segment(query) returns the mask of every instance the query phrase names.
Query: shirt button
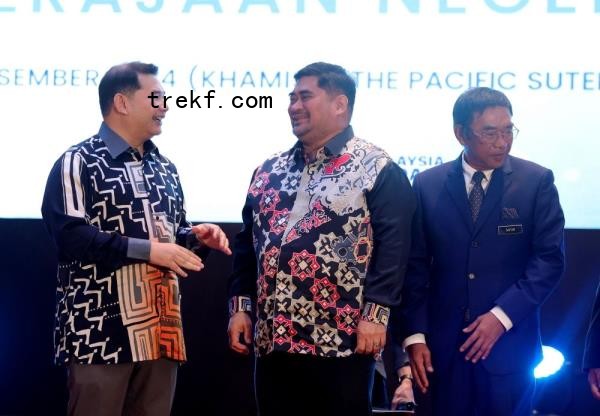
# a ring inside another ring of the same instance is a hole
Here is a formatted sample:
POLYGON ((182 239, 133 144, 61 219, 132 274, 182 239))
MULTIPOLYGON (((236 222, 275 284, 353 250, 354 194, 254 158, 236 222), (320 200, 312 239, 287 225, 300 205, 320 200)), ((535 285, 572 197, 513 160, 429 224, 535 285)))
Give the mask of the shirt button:
POLYGON ((472 241, 471 245, 473 245, 471 246, 475 248, 479 247, 479 243, 476 241, 472 241))
POLYGON ((473 273, 469 273, 468 276, 468 278, 472 280, 475 279, 476 275, 473 273))

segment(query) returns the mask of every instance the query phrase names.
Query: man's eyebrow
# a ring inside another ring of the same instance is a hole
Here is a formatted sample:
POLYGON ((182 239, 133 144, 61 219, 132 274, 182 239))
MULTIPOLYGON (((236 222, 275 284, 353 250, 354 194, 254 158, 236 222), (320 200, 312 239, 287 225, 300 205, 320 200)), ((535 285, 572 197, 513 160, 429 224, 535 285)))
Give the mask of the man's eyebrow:
POLYGON ((293 94, 304 95, 312 93, 312 91, 308 89, 304 89, 290 93, 291 96, 293 94))

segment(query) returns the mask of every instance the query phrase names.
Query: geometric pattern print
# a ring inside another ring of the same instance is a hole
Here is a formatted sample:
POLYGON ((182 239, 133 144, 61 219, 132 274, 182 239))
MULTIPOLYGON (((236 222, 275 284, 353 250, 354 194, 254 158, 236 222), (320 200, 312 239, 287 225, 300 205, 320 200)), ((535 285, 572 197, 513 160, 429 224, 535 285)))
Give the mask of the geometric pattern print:
POLYGON ((229 301, 228 309, 230 316, 237 312, 242 311, 247 312, 251 312, 252 308, 251 307, 251 299, 246 297, 232 297, 229 301))
POLYGON ((303 218, 295 224, 286 237, 286 244, 298 238, 303 234, 307 233, 314 228, 319 228, 323 224, 331 220, 327 215, 320 200, 316 200, 312 205, 311 210, 305 214, 303 218))
POLYGON ((91 364, 98 361, 110 363, 118 363, 120 354, 124 349, 118 344, 114 344, 114 338, 104 330, 115 317, 119 317, 118 302, 114 301, 112 281, 110 277, 100 278, 94 265, 82 265, 78 262, 59 265, 57 292, 57 307, 55 337, 55 359, 57 363, 67 363, 71 355, 77 357, 78 362, 91 364))
MULTIPOLYGON (((56 362, 66 362, 73 357, 77 362, 96 364, 138 361, 165 357, 180 361, 186 360, 181 322, 178 285, 176 276, 143 264, 128 265, 118 270, 106 266, 100 267, 93 263, 72 262, 59 264, 55 345, 56 362)), ((155 149, 145 152, 143 158, 130 148, 113 160, 104 142, 97 135, 68 150, 62 157, 61 176, 65 214, 82 219, 104 232, 116 233, 136 238, 174 242, 177 229, 190 226, 186 220, 180 183, 175 166, 155 149)))
POLYGON ((380 171, 391 160, 382 150, 358 138, 350 138, 339 155, 328 155, 321 149, 315 161, 305 165, 298 147, 274 156, 258 168, 248 191, 248 197, 253 209, 253 240, 258 257, 256 346, 259 356, 274 350, 325 356, 349 356, 355 346, 356 328, 361 317, 363 284, 372 251, 373 241, 365 195, 372 187, 380 171))
POLYGON ((389 309, 380 305, 372 304, 368 304, 363 312, 363 316, 367 317, 371 321, 380 322, 387 326, 389 318, 389 309))
POLYGON ((127 328, 133 361, 139 361, 157 359, 164 355, 180 360, 185 358, 180 310, 178 282, 176 276, 171 272, 165 273, 147 264, 135 264, 122 267, 116 272, 116 276, 122 322, 127 328))

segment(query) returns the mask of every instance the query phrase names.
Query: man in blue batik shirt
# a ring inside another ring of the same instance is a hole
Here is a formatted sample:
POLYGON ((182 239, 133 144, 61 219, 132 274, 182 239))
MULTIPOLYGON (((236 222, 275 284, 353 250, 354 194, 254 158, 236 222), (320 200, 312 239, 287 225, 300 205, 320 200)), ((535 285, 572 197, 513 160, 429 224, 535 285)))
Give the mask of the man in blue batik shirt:
POLYGON ((187 276, 186 270, 200 271, 203 267, 202 258, 212 247, 230 255, 227 238, 221 229, 213 224, 192 225, 187 221, 182 190, 176 168, 158 149, 150 139, 161 133, 162 123, 168 109, 163 103, 164 91, 156 76, 158 68, 151 64, 134 62, 112 67, 103 77, 99 86, 99 100, 104 121, 98 134, 68 149, 55 164, 49 175, 42 207, 44 221, 57 247, 59 264, 58 273, 55 354, 56 363, 68 365, 69 415, 115 415, 124 414, 169 415, 174 394, 177 368, 186 358, 181 320, 178 276, 187 276), (152 104, 151 95, 160 98, 158 107, 152 104))

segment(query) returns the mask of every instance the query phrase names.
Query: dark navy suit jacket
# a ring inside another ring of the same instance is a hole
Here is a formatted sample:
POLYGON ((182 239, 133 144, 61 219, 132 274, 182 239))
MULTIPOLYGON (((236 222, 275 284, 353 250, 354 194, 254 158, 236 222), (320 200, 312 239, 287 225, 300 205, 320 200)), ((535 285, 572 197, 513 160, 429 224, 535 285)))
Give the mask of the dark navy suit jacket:
POLYGON ((461 158, 427 170, 416 176, 413 187, 417 198, 417 209, 414 220, 412 248, 404 285, 400 319, 395 324, 402 324, 401 334, 425 333, 436 371, 446 369, 459 347, 466 338, 462 331, 468 324, 497 305, 508 315, 514 326, 500 338, 483 364, 491 374, 507 374, 532 368, 541 357, 540 324, 539 317, 540 307, 556 286, 564 270, 564 245, 563 240, 564 218, 551 170, 509 155, 502 167, 494 170, 476 223, 472 222, 461 158))
POLYGON ((600 368, 600 284, 597 290, 591 318, 586 339, 583 362, 583 368, 586 370, 592 368, 600 368))

